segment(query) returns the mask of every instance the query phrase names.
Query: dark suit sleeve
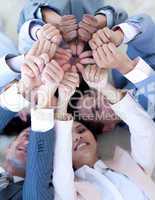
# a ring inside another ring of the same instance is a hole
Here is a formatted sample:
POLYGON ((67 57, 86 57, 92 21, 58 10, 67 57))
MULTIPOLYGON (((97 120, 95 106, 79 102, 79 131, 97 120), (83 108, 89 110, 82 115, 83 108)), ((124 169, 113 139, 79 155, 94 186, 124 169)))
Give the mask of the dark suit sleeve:
POLYGON ((30 136, 28 148, 27 163, 26 170, 26 174, 23 191, 23 200, 53 200, 54 198, 54 191, 52 182, 53 176, 53 161, 54 157, 55 141, 55 133, 54 129, 44 133, 35 132, 31 131, 30 136))
POLYGON ((17 113, 13 112, 10 111, 1 107, 0 108, 0 134, 9 122, 10 121, 12 120, 17 113))

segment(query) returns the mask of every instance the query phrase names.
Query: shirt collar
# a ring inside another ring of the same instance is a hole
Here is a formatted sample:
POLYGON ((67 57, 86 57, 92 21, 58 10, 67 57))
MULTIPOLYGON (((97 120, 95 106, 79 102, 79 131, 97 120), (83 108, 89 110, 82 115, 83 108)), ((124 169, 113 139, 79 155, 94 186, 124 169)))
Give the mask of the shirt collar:
MULTIPOLYGON (((16 183, 20 182, 24 180, 24 178, 17 176, 13 176, 14 183, 16 183)), ((0 168, 0 173, 4 173, 5 171, 5 169, 1 167, 0 168)))

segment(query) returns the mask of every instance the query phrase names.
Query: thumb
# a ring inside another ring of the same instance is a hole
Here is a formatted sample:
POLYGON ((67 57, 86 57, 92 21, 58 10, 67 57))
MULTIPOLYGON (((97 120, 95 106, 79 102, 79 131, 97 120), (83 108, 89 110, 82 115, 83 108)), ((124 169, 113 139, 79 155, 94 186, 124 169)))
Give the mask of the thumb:
POLYGON ((77 69, 75 65, 72 65, 71 71, 74 73, 77 73, 77 69))

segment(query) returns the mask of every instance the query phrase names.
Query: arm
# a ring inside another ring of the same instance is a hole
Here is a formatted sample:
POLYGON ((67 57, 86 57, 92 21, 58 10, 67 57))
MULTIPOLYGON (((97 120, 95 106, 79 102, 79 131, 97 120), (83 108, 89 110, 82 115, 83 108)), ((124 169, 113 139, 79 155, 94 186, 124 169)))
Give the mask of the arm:
POLYGON ((19 32, 22 25, 26 22, 32 19, 41 19, 41 20, 46 22, 47 23, 46 19, 48 19, 52 20, 58 16, 59 19, 60 14, 61 16, 62 11, 65 7, 65 1, 62 1, 61 3, 55 0, 54 1, 48 0, 49 1, 41 0, 42 1, 38 0, 36 1, 28 0, 26 4, 22 10, 20 14, 20 16, 18 26, 18 32, 19 32), (45 14, 44 12, 45 10, 45 14))
POLYGON ((124 98, 117 103, 112 106, 112 108, 115 112, 124 122, 128 124, 130 130, 131 136, 131 153, 136 162, 143 168, 145 172, 151 175, 155 164, 154 150, 155 142, 155 125, 151 118, 150 117, 141 107, 141 106, 136 103, 132 97, 128 94, 124 97, 124 98))
POLYGON ((23 65, 24 60, 24 56, 20 55, 22 56, 16 56, 14 57, 10 55, 6 55, 8 56, 5 56, 1 58, 0 59, 0 89, 2 89, 8 84, 16 79, 18 79, 20 75, 20 70, 22 63, 23 65))
POLYGON ((56 128, 56 146, 55 151, 54 172, 54 176, 53 181, 55 189, 56 196, 62 200, 66 200, 70 199, 74 200, 76 196, 74 182, 74 174, 72 160, 72 132, 73 120, 71 116, 67 114, 67 110, 68 104, 70 97, 74 94, 75 90, 79 83, 79 78, 77 73, 73 73, 67 72, 69 73, 66 73, 62 82, 60 86, 59 87, 59 92, 58 107, 57 111, 56 128))
POLYGON ((23 200, 32 199, 37 200, 41 200, 45 199, 52 200, 54 199, 54 188, 52 187, 53 165, 54 153, 55 141, 54 120, 54 114, 52 109, 37 109, 31 111, 32 128, 31 128, 29 141, 28 150, 26 170, 26 175, 24 183, 23 194, 23 200), (46 130, 41 129, 46 126, 46 130), (40 116, 44 116, 43 120, 40 116))

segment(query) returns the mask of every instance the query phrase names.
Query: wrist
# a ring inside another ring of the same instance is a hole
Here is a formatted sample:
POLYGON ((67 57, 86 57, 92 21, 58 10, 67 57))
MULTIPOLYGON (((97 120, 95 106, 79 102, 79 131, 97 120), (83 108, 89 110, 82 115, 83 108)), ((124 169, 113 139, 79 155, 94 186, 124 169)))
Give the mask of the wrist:
POLYGON ((107 88, 102 89, 101 92, 101 93, 106 97, 110 104, 114 104, 120 101, 124 96, 125 92, 122 90, 117 89, 113 86, 109 84, 105 87, 107 88))
POLYGON ((107 19, 105 15, 103 15, 99 14, 95 16, 96 20, 97 18, 98 28, 102 28, 106 26, 107 24, 107 19))
POLYGON ((30 99, 31 89, 28 87, 26 85, 21 79, 18 83, 18 86, 17 84, 19 94, 21 94, 26 100, 30 101, 30 99))
POLYGON ((39 108, 51 108, 53 103, 53 102, 52 100, 56 90, 56 86, 55 88, 51 88, 46 85, 42 85, 38 90, 37 94, 38 98, 37 105, 39 108))
POLYGON ((57 27, 60 27, 58 26, 62 23, 61 22, 62 17, 58 14, 52 10, 46 7, 44 8, 42 8, 42 13, 43 19, 45 23, 49 23, 57 27))
POLYGON ((119 72, 123 74, 127 74, 128 73, 134 69, 137 63, 137 61, 135 60, 128 59, 128 60, 125 64, 118 68, 117 68, 119 72))
POLYGON ((120 46, 122 43, 124 39, 124 33, 119 27, 118 29, 114 31, 115 37, 115 41, 114 42, 116 46, 120 46))
POLYGON ((67 112, 68 104, 69 100, 62 98, 59 97, 58 100, 57 109, 57 113, 61 113, 66 114, 67 112))

